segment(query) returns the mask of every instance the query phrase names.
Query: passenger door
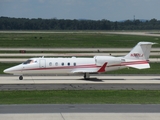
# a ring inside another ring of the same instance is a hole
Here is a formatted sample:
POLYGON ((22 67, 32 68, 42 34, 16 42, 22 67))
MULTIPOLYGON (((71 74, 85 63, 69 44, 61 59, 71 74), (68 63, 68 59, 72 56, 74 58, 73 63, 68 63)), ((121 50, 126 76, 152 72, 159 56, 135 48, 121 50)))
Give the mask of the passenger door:
POLYGON ((46 60, 44 59, 40 59, 39 63, 39 67, 42 68, 46 68, 46 60))

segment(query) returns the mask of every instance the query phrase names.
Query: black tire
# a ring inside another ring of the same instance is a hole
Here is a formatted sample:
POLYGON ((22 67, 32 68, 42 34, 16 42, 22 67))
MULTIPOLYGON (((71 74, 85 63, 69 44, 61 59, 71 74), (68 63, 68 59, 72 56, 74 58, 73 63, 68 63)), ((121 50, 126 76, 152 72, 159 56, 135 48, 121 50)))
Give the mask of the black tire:
POLYGON ((84 80, 86 80, 86 73, 84 73, 84 80))
POLYGON ((91 79, 87 77, 87 73, 84 73, 84 80, 88 80, 91 79))
POLYGON ((23 80, 23 76, 19 76, 19 80, 23 80))

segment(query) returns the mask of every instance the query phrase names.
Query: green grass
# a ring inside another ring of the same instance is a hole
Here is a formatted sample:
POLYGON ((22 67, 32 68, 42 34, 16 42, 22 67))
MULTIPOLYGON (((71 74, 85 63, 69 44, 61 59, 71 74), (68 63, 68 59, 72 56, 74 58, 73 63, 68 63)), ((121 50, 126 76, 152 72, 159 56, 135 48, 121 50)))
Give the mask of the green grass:
POLYGON ((63 91, 63 90, 55 90, 53 91, 0 91, 0 104, 160 104, 160 91, 156 90, 151 91, 145 90, 89 90, 85 91, 79 90, 81 91, 67 90, 63 91))
MULTIPOLYGON (((132 47, 138 43, 139 41, 143 41, 158 42, 159 44, 159 37, 140 36, 130 35, 118 35, 102 33, 31 33, 33 34, 27 33, 0 33, 0 47, 35 47, 39 48, 40 47, 49 48, 47 47, 54 48, 97 48, 101 47, 106 48, 128 48, 132 47)), ((156 47, 160 47, 160 44, 156 45, 154 46, 156 47)))
MULTIPOLYGON (((95 51, 64 51, 66 50, 62 51, 48 51, 50 50, 46 51, 40 51, 42 50, 38 51, 27 51, 27 49, 25 53, 23 53, 21 54, 32 53, 107 53, 105 54, 109 53, 107 54, 112 53, 127 53, 130 51, 97 51, 99 50, 95 51)), ((0 53, 5 54, 3 53, 22 53, 20 51, 11 51, 7 50, 9 51, 2 51, 4 50, 0 51, 0 53)))
POLYGON ((0 70, 0 74, 4 74, 3 71, 3 70, 13 66, 18 65, 17 63, 0 63, 0 67, 1 65, 0 70))

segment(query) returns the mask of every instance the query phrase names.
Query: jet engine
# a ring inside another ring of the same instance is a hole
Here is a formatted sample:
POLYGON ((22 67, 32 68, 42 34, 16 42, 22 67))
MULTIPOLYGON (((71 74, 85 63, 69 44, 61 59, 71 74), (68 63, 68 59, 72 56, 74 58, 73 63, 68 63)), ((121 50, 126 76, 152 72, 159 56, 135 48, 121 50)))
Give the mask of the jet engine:
POLYGON ((95 57, 95 62, 97 66, 101 66, 105 63, 107 63, 107 66, 119 64, 121 63, 121 58, 117 57, 109 56, 95 56, 94 59, 95 57))

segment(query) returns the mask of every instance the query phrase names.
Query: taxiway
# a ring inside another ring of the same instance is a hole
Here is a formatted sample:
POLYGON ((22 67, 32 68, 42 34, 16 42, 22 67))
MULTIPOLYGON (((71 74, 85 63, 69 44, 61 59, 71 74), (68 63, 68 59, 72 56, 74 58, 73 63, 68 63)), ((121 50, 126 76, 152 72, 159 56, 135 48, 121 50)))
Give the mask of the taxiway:
POLYGON ((0 116, 1 120, 8 120, 12 119, 12 120, 16 119, 27 120, 45 120, 43 119, 52 120, 101 120, 108 120, 106 119, 113 120, 129 120, 127 119, 136 120, 159 120, 160 116, 160 105, 139 105, 141 104, 133 105, 127 105, 121 104, 123 105, 105 104, 95 104, 97 105, 89 104, 87 105, 83 104, 79 105, 73 104, 57 104, 53 104, 51 105, 0 105, 0 116))
POLYGON ((91 80, 83 80, 83 76, 79 75, 69 75, 55 76, 57 75, 49 76, 24 76, 24 80, 19 80, 18 76, 12 76, 8 75, 4 76, 0 76, 0 90, 124 90, 128 89, 133 90, 160 90, 160 76, 158 75, 115 75, 117 76, 101 74, 99 75, 92 75, 90 79, 91 80))
POLYGON ((101 84, 110 83, 123 84, 121 83, 128 84, 142 84, 146 83, 151 84, 160 84, 160 76, 158 75, 123 75, 108 75, 103 74, 99 75, 95 75, 91 76, 90 80, 83 80, 83 76, 81 75, 72 75, 52 76, 24 76, 24 80, 19 80, 19 77, 17 76, 6 75, 4 76, 0 76, 0 84, 52 84, 56 83, 65 84, 72 84, 76 83, 79 84, 84 83, 101 84))

